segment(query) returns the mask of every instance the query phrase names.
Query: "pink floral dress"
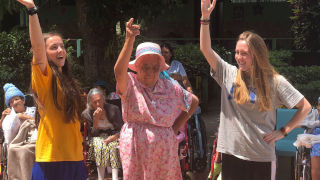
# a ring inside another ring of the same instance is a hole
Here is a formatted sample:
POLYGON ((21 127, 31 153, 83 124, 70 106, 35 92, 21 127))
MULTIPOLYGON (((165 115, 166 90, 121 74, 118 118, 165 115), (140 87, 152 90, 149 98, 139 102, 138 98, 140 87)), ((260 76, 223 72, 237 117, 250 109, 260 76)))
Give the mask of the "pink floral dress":
POLYGON ((163 79, 159 78, 153 90, 145 86, 138 81, 136 74, 128 73, 129 77, 127 91, 121 95, 122 103, 122 109, 123 119, 125 123, 122 128, 120 136, 120 153, 123 169, 123 176, 124 180, 180 180, 182 179, 180 166, 178 156, 178 141, 173 131, 172 126, 176 119, 182 111, 187 111, 186 101, 191 106, 192 96, 189 92, 183 90, 178 83, 173 83, 168 79, 163 79))

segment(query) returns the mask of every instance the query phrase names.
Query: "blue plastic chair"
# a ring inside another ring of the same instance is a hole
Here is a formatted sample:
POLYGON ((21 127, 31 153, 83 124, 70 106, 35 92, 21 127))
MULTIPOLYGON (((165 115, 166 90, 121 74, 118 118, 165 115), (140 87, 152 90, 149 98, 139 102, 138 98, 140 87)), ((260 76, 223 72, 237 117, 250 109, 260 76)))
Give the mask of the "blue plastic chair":
MULTIPOLYGON (((302 128, 294 128, 288 135, 288 136, 276 142, 276 154, 279 156, 291 156, 295 157, 296 152, 296 148, 292 145, 296 141, 297 137, 298 134, 302 134, 304 133, 304 129, 302 128)), ((276 129, 278 130, 282 127, 289 121, 290 121, 292 117, 293 117, 297 110, 298 109, 277 109, 276 119, 277 117, 276 124, 276 129)))

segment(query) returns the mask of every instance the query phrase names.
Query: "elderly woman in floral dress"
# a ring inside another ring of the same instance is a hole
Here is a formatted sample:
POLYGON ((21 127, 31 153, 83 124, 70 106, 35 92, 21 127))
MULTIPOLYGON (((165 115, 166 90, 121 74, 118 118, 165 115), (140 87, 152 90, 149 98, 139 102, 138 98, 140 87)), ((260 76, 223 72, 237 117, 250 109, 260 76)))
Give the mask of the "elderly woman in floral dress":
POLYGON ((179 129, 189 118, 195 110, 198 104, 198 100, 196 96, 184 90, 177 82, 172 79, 163 71, 168 68, 162 55, 161 50, 159 45, 154 43, 143 43, 138 46, 136 52, 136 60, 129 62, 135 38, 140 33, 138 25, 132 25, 133 19, 132 17, 127 24, 126 29, 126 38, 124 46, 119 56, 114 68, 117 85, 117 89, 122 101, 122 111, 124 123, 120 135, 120 153, 123 169, 123 178, 133 180, 155 180, 178 180, 182 179, 180 169, 178 154, 178 143, 176 136, 179 129), (128 68, 138 73, 127 72, 128 68))

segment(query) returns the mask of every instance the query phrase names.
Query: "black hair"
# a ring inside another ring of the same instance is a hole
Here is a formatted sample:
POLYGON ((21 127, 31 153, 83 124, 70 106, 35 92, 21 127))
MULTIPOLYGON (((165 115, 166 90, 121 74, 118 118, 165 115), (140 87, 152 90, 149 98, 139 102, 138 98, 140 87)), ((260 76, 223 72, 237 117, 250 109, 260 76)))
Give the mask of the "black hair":
POLYGON ((163 48, 167 48, 170 52, 172 56, 171 57, 169 61, 171 64, 172 59, 173 61, 174 55, 174 54, 172 46, 168 43, 162 43, 160 46, 161 50, 163 48))

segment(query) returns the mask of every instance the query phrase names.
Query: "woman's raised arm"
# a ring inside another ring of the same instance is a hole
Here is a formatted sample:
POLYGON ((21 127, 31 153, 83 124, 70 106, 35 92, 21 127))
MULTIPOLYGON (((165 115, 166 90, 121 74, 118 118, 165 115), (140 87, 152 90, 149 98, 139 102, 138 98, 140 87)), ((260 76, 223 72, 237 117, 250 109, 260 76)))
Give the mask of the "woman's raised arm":
POLYGON ((140 26, 138 25, 134 25, 132 24, 134 19, 132 18, 127 22, 126 29, 126 37, 124 45, 121 51, 114 67, 115 79, 116 77, 117 85, 117 89, 120 94, 122 94, 126 92, 128 79, 128 73, 127 75, 128 66, 132 52, 135 39, 136 36, 140 34, 140 26))
POLYGON ((211 46, 211 41, 209 25, 210 16, 215 6, 216 2, 216 0, 213 0, 211 4, 211 0, 201 0, 201 9, 202 15, 201 19, 200 36, 200 49, 203 54, 208 62, 211 68, 215 71, 216 71, 216 64, 218 57, 218 56, 211 46))
MULTIPOLYGON (((36 13, 32 15, 29 15, 29 30, 31 43, 32 47, 32 51, 34 56, 34 62, 32 63, 39 65, 40 69, 41 69, 42 73, 45 73, 46 64, 47 60, 45 45, 39 20, 37 13, 36 13)), ((33 1, 34 0, 16 0, 23 5, 28 9, 32 9, 36 7, 33 1)))

